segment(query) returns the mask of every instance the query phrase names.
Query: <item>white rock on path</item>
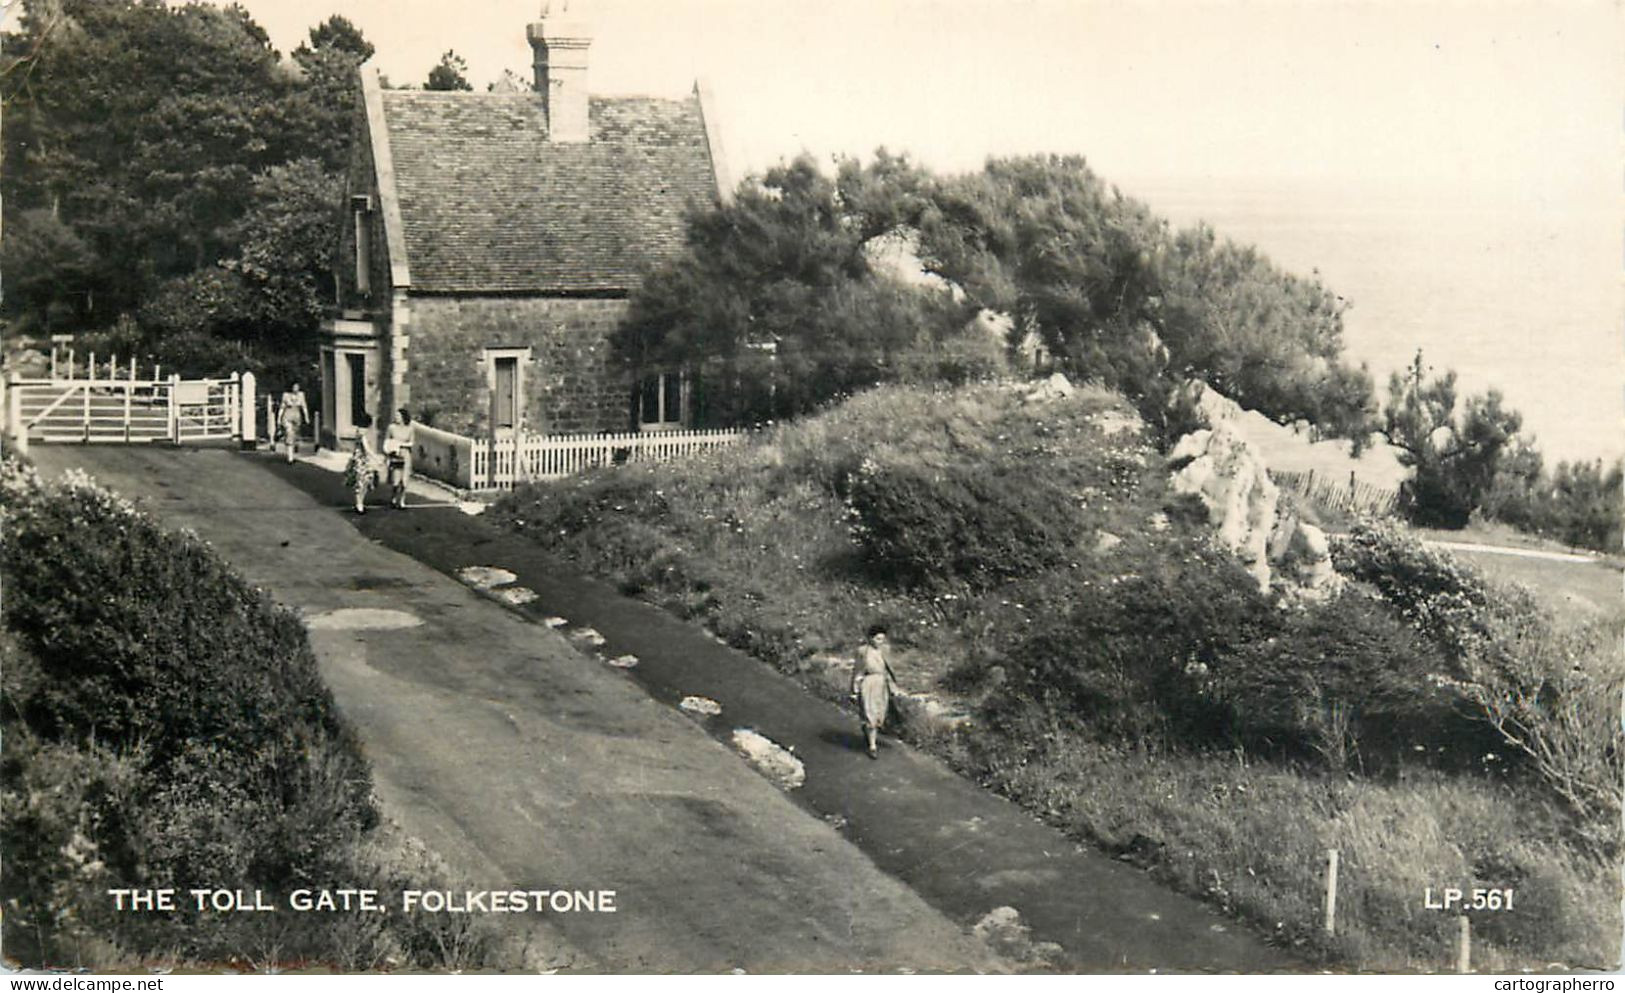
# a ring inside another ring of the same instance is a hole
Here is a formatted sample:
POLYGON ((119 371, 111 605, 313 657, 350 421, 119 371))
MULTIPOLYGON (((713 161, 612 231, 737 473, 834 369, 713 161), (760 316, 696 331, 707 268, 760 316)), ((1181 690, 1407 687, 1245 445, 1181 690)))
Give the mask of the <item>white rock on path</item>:
POLYGON ((678 706, 681 710, 694 715, 706 717, 720 715, 722 711, 721 705, 710 698, 690 695, 683 697, 678 706))
POLYGON ((801 787, 805 781, 805 765, 786 749, 754 730, 739 728, 732 733, 732 744, 755 768, 781 789, 789 790, 801 787))
POLYGON ((569 633, 569 637, 595 647, 603 645, 606 640, 601 634, 594 629, 589 627, 573 628, 569 633))
POLYGON ((512 587, 493 591, 494 595, 499 599, 512 605, 521 605, 531 603, 538 599, 538 595, 533 590, 523 587, 512 587))
POLYGON ((501 568, 484 566, 471 566, 459 570, 457 576, 464 582, 479 589, 490 590, 495 587, 513 583, 518 577, 512 572, 501 568))
POLYGON ((607 664, 613 667, 625 669, 629 669, 635 667, 639 664, 639 660, 637 656, 632 654, 624 654, 613 658, 606 659, 607 664))

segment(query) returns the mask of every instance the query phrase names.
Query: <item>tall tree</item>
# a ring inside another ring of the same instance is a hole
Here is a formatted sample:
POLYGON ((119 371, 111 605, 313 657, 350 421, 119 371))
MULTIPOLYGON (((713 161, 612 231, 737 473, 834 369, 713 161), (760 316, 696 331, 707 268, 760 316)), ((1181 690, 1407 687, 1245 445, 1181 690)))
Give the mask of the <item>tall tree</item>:
POLYGON ((423 89, 434 91, 471 91, 473 88, 466 78, 468 67, 465 59, 450 49, 442 55, 439 63, 431 69, 423 89))
POLYGON ((342 16, 336 15, 309 30, 309 39, 290 54, 300 77, 283 102, 281 113, 290 141, 289 158, 306 157, 315 159, 331 172, 342 172, 348 165, 349 146, 360 96, 357 68, 373 55, 374 47, 354 24, 342 16))
POLYGON ((283 150, 274 106, 286 81, 265 33, 241 8, 196 4, 171 7, 157 0, 49 0, 28 6, 15 33, 0 42, 8 54, 0 71, 0 100, 4 100, 6 170, 0 180, 7 215, 33 208, 49 210, 72 228, 94 252, 100 305, 109 316, 131 307, 155 281, 214 261, 229 249, 226 233, 241 211, 241 192, 255 172, 279 160, 283 150))
POLYGON ((1516 444, 1522 416, 1505 405, 1502 395, 1494 389, 1470 398, 1458 417, 1456 375, 1452 370, 1429 381, 1420 350, 1405 374, 1395 373, 1390 378, 1388 403, 1384 410, 1383 434, 1398 449, 1401 462, 1413 469, 1412 477, 1402 485, 1401 497, 1409 515, 1420 524, 1459 528, 1489 499, 1502 454, 1516 444))

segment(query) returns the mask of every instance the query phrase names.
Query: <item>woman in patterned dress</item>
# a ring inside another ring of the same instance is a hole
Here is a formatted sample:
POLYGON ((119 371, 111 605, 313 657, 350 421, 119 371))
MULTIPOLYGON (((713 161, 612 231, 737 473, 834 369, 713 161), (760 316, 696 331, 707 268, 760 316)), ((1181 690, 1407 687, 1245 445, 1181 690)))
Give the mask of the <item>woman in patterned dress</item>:
POLYGON ((365 514, 365 500, 372 487, 379 481, 382 460, 375 447, 371 436, 372 419, 364 411, 356 421, 356 440, 346 470, 345 485, 354 491, 355 510, 357 514, 365 514))
POLYGON ((888 639, 883 627, 876 625, 869 630, 867 642, 859 648, 856 656, 851 687, 851 698, 858 703, 869 756, 878 759, 877 745, 878 733, 884 723, 889 707, 891 695, 897 688, 895 676, 889 663, 888 639))

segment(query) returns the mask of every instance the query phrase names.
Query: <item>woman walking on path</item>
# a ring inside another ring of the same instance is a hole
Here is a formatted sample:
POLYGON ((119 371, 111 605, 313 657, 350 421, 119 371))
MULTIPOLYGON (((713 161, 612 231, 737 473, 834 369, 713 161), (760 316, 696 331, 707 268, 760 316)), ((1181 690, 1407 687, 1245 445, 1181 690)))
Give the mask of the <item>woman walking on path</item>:
POLYGON ((356 514, 365 514, 365 500, 372 487, 378 482, 381 465, 381 459, 372 441, 372 419, 364 411, 356 421, 356 440, 346 470, 345 485, 353 490, 356 514))
POLYGON ((287 461, 291 464, 297 451, 298 440, 308 420, 309 415, 305 397, 299 384, 295 382, 282 395, 277 417, 278 427, 286 453, 287 461))
POLYGON ((878 759, 877 744, 878 733, 885 720, 889 707, 891 694, 897 690, 896 678, 889 663, 888 639, 884 628, 877 625, 870 628, 867 641, 856 653, 850 697, 858 703, 869 756, 878 759))
POLYGON ((407 408, 400 408, 396 413, 396 417, 386 430, 383 446, 384 453, 388 463, 388 482, 391 488, 391 507, 406 509, 407 484, 410 478, 413 435, 411 416, 407 408))

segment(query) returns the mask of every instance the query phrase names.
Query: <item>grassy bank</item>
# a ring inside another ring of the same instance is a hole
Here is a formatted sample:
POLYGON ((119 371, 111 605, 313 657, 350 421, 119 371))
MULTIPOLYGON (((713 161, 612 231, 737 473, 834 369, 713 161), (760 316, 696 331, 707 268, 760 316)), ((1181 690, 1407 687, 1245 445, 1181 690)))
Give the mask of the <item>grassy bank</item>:
MULTIPOLYGON (((1503 690, 1533 707, 1521 720, 1544 719, 1557 691, 1483 647, 1517 636, 1477 622, 1487 609, 1479 580, 1394 551, 1405 539, 1385 532, 1344 557, 1368 577, 1325 603, 1282 606, 1213 545, 1202 507, 1167 493, 1167 470, 1121 399, 1101 390, 1055 399, 994 385, 952 391, 882 388, 741 446, 671 466, 632 466, 514 493, 491 512, 518 532, 698 624, 787 672, 816 671, 815 656, 850 652, 870 622, 890 627, 905 688, 950 698, 976 714, 968 729, 951 733, 916 725, 905 732, 970 775, 1073 833, 1250 922, 1271 939, 1350 969, 1446 968, 1452 919, 1422 907, 1426 886, 1514 887, 1517 909, 1475 921, 1479 962, 1504 968, 1612 964, 1618 952, 1617 824, 1565 799, 1547 772, 1486 720, 1466 688, 1503 690), (1337 935, 1327 939, 1317 921, 1326 848, 1343 852, 1346 887, 1337 935), (1428 587, 1419 608, 1382 592, 1389 579, 1428 587)), ((1563 705, 1600 698, 1619 665, 1604 630, 1564 644, 1608 671, 1561 689, 1563 705)), ((1575 765, 1586 784, 1615 764, 1607 728, 1594 729, 1575 765)), ((1554 664, 1557 648, 1513 654, 1554 664)))

